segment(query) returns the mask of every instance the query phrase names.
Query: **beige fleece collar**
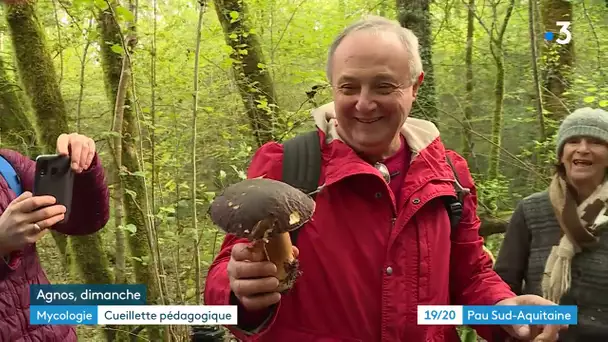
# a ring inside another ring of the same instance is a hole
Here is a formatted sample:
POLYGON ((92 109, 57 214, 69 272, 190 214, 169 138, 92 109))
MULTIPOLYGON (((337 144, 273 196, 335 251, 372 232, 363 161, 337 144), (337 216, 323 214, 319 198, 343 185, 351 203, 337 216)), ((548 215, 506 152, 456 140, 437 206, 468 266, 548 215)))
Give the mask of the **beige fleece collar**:
MULTIPOLYGON (((432 122, 416 118, 408 117, 401 129, 401 133, 405 138, 409 147, 412 151, 414 157, 422 150, 427 147, 440 135, 438 129, 432 122)), ((326 134, 326 142, 328 143, 336 139, 342 141, 337 132, 336 127, 335 110, 334 103, 330 102, 313 110, 312 113, 316 126, 326 134)))

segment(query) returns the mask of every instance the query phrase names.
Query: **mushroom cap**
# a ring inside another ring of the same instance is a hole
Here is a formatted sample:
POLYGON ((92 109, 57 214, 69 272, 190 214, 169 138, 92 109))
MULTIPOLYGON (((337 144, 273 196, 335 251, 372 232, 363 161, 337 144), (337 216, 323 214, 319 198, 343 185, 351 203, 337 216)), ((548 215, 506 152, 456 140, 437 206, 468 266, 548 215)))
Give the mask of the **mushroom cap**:
POLYGON ((283 182, 265 178, 256 178, 254 179, 247 179, 227 187, 211 204, 209 211, 212 221, 225 232, 240 237, 246 237, 252 240, 270 238, 274 235, 298 229, 312 217, 315 209, 315 201, 305 193, 283 182))

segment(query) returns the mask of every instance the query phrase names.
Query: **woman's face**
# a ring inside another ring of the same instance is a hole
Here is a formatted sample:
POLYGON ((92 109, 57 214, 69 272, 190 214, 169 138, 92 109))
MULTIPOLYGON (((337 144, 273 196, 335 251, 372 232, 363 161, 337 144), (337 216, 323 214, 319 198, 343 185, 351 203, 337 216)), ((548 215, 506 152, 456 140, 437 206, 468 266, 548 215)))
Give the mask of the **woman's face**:
POLYGON ((576 137, 567 141, 564 146, 561 161, 564 166, 567 178, 573 185, 596 186, 603 182, 608 166, 608 147, 605 142, 599 140, 594 138, 580 137, 576 137))

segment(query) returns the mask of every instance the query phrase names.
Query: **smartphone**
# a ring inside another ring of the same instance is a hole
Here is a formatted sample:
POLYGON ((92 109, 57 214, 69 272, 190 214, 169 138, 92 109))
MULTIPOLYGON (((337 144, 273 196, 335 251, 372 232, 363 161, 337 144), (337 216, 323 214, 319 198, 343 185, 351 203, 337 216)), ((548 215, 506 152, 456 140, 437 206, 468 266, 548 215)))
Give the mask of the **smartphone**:
POLYGON ((57 223, 64 223, 68 221, 72 202, 74 173, 70 167, 71 162, 69 156, 61 155, 41 155, 36 158, 36 173, 34 181, 34 187, 33 192, 34 196, 46 195, 50 195, 56 198, 56 204, 60 204, 66 206, 66 211, 64 219, 57 223))

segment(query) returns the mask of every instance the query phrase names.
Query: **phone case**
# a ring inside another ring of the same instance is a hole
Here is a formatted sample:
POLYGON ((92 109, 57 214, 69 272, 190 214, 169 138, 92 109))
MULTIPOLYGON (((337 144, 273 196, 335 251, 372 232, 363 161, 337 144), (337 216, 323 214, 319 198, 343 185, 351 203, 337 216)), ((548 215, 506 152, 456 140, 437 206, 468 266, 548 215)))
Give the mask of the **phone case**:
POLYGON ((33 193, 35 196, 44 195, 50 195, 56 198, 56 204, 60 204, 66 206, 66 211, 64 219, 58 223, 63 223, 68 221, 71 209, 73 190, 74 173, 70 166, 70 157, 57 155, 41 155, 36 158, 36 172, 33 193))

